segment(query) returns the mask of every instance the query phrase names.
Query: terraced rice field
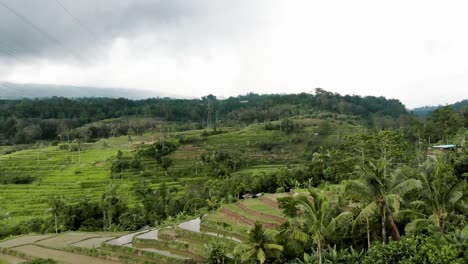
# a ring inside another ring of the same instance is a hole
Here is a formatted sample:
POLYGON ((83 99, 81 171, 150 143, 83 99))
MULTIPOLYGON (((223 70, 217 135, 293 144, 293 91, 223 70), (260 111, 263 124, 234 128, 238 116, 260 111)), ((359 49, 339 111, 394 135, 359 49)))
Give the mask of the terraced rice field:
POLYGON ((70 245, 70 246, 77 247, 92 249, 100 248, 102 244, 103 243, 109 240, 111 240, 115 238, 113 237, 98 237, 96 238, 92 238, 84 240, 71 244, 70 245))
MULTIPOLYGON (((238 219, 240 215, 251 220, 262 218, 264 223, 281 223, 284 219, 281 215, 281 210, 275 207, 275 198, 282 195, 269 195, 264 197, 271 203, 258 199, 245 200, 225 207, 236 208, 235 214, 227 216, 235 227, 235 231, 243 230, 240 236, 231 236, 222 232, 212 231, 205 232, 200 219, 195 219, 183 222, 175 226, 168 226, 161 229, 146 230, 127 234, 97 232, 93 233, 77 232, 69 232, 57 235, 27 235, 5 240, 0 242, 0 247, 17 253, 24 254, 28 258, 38 257, 43 258, 52 258, 58 261, 71 264, 80 263, 118 263, 122 261, 126 263, 129 258, 140 263, 182 263, 189 258, 198 261, 204 261, 203 248, 204 244, 216 241, 224 241, 231 251, 254 222, 250 224, 239 224, 238 219), (86 255, 92 252, 92 256, 86 255)), ((214 219, 226 216, 221 210, 203 218, 214 219)))
MULTIPOLYGON (((38 245, 45 247, 58 249, 62 249, 70 245, 93 238, 99 238, 99 234, 95 233, 90 233, 72 232, 68 232, 58 236, 56 236, 36 242, 35 244, 38 245)), ((109 239, 109 236, 105 238, 109 239)))
MULTIPOLYGON (((121 233, 92 233, 69 232, 59 235, 52 234, 42 235, 26 235, 1 241, 0 244, 0 249, 3 249, 14 254, 22 254, 29 259, 32 258, 51 258, 66 263, 116 263, 118 262, 72 253, 65 250, 71 246, 75 247, 92 248, 90 244, 93 244, 95 249, 102 244, 97 240, 105 241, 109 239, 115 238, 115 235, 121 235, 121 233)), ((14 261, 19 259, 8 255, 1 255, 0 259, 5 259, 11 263, 19 263, 14 261)))
MULTIPOLYGON (((133 136, 133 146, 129 149, 127 136, 102 140, 95 143, 85 143, 80 155, 76 152, 60 149, 56 146, 40 147, 36 149, 27 149, 4 155, 0 155, 0 176, 5 175, 9 177, 22 176, 31 176, 36 180, 31 184, 0 184, 2 192, 0 196, 0 225, 13 225, 30 218, 47 216, 48 200, 53 196, 61 196, 66 203, 74 202, 84 199, 91 201, 98 201, 105 189, 111 181, 119 185, 119 195, 131 204, 136 200, 130 189, 141 177, 140 171, 129 170, 123 173, 122 179, 110 179, 110 173, 111 159, 116 155, 118 150, 127 151, 132 150, 142 143, 150 143, 153 135, 147 134, 140 136, 133 136)), ((168 186, 182 191, 185 184, 191 181, 203 181, 207 179, 203 175, 179 179, 165 176, 154 160, 143 160, 142 163, 145 169, 154 172, 161 171, 161 175, 153 179, 153 186, 157 187, 159 183, 165 182, 168 186)), ((181 153, 188 152, 191 157, 197 156, 199 152, 193 151, 189 148, 176 151, 176 155, 182 155, 179 161, 175 159, 175 164, 180 167, 192 168, 193 164, 181 153)))
POLYGON ((34 243, 38 241, 56 236, 55 234, 48 234, 46 235, 28 235, 20 236, 15 238, 4 240, 0 242, 0 248, 11 248, 16 247, 21 245, 30 244, 34 243))
POLYGON ((205 231, 214 230, 214 231, 225 232, 241 237, 245 237, 248 231, 255 223, 257 221, 264 225, 266 228, 271 229, 276 228, 287 220, 282 216, 282 210, 279 209, 277 205, 276 198, 287 196, 289 194, 283 193, 285 194, 268 194, 260 198, 242 200, 234 204, 225 205, 216 212, 212 214, 205 216, 202 221, 202 227, 206 227, 205 231))
POLYGON ((136 232, 121 236, 108 241, 106 243, 110 245, 121 246, 122 246, 133 243, 132 242, 134 237, 141 234, 147 233, 149 231, 140 231, 136 232))
MULTIPOLYGON (((51 196, 61 196, 66 203, 72 203, 84 199, 91 201, 98 201, 106 188, 111 182, 119 185, 119 195, 131 205, 136 202, 131 189, 142 177, 145 171, 155 175, 151 179, 151 187, 157 188, 162 181, 169 187, 182 192, 186 185, 192 183, 203 183, 210 179, 207 173, 207 166, 200 163, 200 155, 205 152, 213 150, 221 150, 238 153, 249 162, 244 167, 235 173, 242 175, 252 175, 271 172, 283 167, 292 160, 300 162, 307 147, 304 142, 291 143, 291 136, 276 130, 265 130, 262 124, 256 124, 241 128, 223 128, 224 133, 203 138, 200 130, 196 130, 168 133, 165 139, 175 142, 181 139, 193 139, 192 143, 182 144, 170 157, 174 162, 170 169, 184 173, 165 173, 154 160, 142 160, 143 171, 129 170, 122 173, 122 179, 110 179, 110 172, 111 160, 119 150, 126 152, 134 150, 143 144, 150 144, 162 136, 156 132, 133 137, 131 143, 126 136, 100 140, 94 143, 85 143, 80 155, 76 152, 60 149, 56 146, 41 147, 25 149, 9 154, 2 154, 9 151, 9 147, 0 147, 0 177, 5 174, 9 177, 20 176, 30 176, 36 179, 32 184, 14 184, 0 185, 2 192, 0 199, 0 227, 15 225, 24 220, 48 215, 48 201, 51 196), (259 144, 273 142, 279 145, 270 151, 259 150, 259 144)), ((348 134, 352 132, 360 131, 360 127, 348 125, 342 125, 329 137, 335 137, 343 130, 348 134)), ((313 125, 321 120, 299 118, 294 121, 306 123, 305 133, 313 132, 313 125)))
POLYGON ((0 252, 0 264, 17 264, 21 263, 26 262, 26 260, 18 257, 2 254, 0 252))
POLYGON ((38 258, 52 258, 55 260, 71 264, 84 264, 82 263, 91 264, 116 264, 120 262, 87 256, 85 255, 72 253, 64 251, 53 249, 46 248, 35 245, 23 245, 25 246, 16 247, 15 251, 31 256, 38 258))

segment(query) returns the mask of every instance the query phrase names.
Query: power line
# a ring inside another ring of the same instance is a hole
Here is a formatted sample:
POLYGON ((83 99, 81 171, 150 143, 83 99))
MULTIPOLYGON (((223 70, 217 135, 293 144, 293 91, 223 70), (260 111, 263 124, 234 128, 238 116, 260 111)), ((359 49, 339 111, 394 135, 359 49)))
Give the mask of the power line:
POLYGON ((53 42, 72 55, 76 58, 81 58, 83 57, 79 56, 69 49, 64 45, 57 39, 48 33, 44 31, 37 26, 27 18, 16 11, 12 8, 6 4, 0 1, 0 5, 4 7, 4 8, 8 10, 24 22, 30 26, 44 37, 53 42))
POLYGON ((29 60, 27 55, 21 54, 24 53, 21 49, 18 49, 17 45, 13 45, 16 43, 20 43, 24 42, 20 40, 13 35, 8 32, 2 32, 2 36, 6 38, 4 40, 0 39, 0 47, 3 46, 3 48, 2 52, 21 61, 22 62, 34 67, 36 71, 37 70, 41 68, 32 60, 30 58, 29 60), (13 44, 11 45, 9 44, 10 40, 13 44))
POLYGON ((0 47, 3 47, 4 53, 6 53, 10 54, 11 56, 16 58, 21 61, 37 68, 38 69, 40 68, 33 60, 29 59, 27 55, 23 55, 21 51, 16 48, 15 48, 8 44, 8 42, 0 40, 0 47))
POLYGON ((34 63, 24 58, 16 52, 15 51, 15 50, 5 45, 4 43, 0 42, 0 52, 1 52, 15 58, 20 61, 32 67, 37 71, 39 71, 40 67, 34 63))
POLYGON ((95 40, 101 44, 103 44, 103 43, 97 35, 92 31, 83 23, 66 8, 59 0, 55 0, 60 7, 74 20, 76 24, 77 24, 85 31, 95 40))

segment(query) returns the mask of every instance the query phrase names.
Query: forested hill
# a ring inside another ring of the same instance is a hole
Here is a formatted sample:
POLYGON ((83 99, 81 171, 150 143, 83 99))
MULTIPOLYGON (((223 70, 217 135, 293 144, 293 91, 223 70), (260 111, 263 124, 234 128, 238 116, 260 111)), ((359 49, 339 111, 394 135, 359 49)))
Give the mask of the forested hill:
MULTIPOLYGON (((423 117, 429 116, 432 112, 443 107, 445 107, 441 105, 437 106, 427 106, 416 108, 412 110, 413 113, 418 116, 423 117)), ((468 109, 468 99, 467 99, 460 101, 453 104, 447 105, 448 107, 453 108, 453 109, 458 111, 468 109)))
POLYGON ((348 95, 344 96, 326 91, 318 88, 315 93, 261 95, 251 94, 220 100, 211 95, 198 99, 180 99, 156 98, 139 100, 102 98, 91 98, 71 99, 60 97, 42 99, 0 100, 0 144, 7 144, 30 143, 41 139, 46 140, 55 139, 62 133, 89 123, 111 118, 127 117, 131 116, 155 118, 170 121, 180 121, 197 124, 200 128, 205 127, 208 119, 214 124, 219 123, 232 126, 250 124, 254 122, 272 121, 294 116, 324 112, 357 116, 363 123, 377 125, 383 127, 391 127, 398 126, 398 119, 407 113, 404 105, 398 100, 381 97, 348 95))

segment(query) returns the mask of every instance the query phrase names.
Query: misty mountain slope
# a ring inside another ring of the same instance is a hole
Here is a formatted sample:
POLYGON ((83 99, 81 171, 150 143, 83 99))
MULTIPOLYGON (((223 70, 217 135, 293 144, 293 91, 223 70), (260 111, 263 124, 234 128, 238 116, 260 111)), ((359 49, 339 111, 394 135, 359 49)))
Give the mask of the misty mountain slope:
POLYGON ((0 82, 0 99, 10 99, 33 98, 48 98, 56 96, 59 97, 80 98, 87 97, 98 97, 117 98, 140 99, 155 97, 175 97, 175 95, 153 91, 140 90, 136 89, 110 88, 81 87, 75 86, 58 85, 36 84, 21 84, 0 82))
POLYGON ((411 110, 415 115, 422 117, 428 116, 429 115, 434 111, 438 109, 443 107, 448 106, 454 109, 455 110, 461 110, 465 108, 468 108, 468 99, 464 99, 466 100, 459 101, 455 103, 447 105, 429 106, 425 106, 416 108, 411 110))

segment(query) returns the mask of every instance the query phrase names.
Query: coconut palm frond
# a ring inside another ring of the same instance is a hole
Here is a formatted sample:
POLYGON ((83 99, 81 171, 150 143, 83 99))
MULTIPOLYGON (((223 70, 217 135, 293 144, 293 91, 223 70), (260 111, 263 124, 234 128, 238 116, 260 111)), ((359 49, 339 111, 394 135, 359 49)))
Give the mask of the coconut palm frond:
POLYGON ((293 230, 292 233, 292 237, 297 240, 305 243, 309 240, 309 235, 306 233, 299 230, 293 230))
POLYGON ((398 220, 407 219, 413 220, 418 219, 427 218, 427 215, 424 214, 417 211, 408 209, 403 209, 405 210, 399 210, 398 212, 394 213, 394 217, 398 220))
POLYGON ((376 202, 372 202, 362 209, 358 216, 356 218, 353 225, 360 223, 366 222, 367 220, 373 217, 378 214, 379 210, 379 208, 376 202))
POLYGON ((429 219, 416 219, 406 225, 405 228, 405 232, 409 234, 410 234, 423 229, 427 227, 432 224, 433 224, 433 221, 429 219))
POLYGON ((398 184, 394 187, 392 188, 391 192, 398 195, 402 197, 411 192, 416 190, 420 190, 423 188, 422 183, 420 180, 412 179, 408 179, 398 184))
POLYGON ((459 182, 459 183, 452 187, 452 188, 448 194, 448 200, 451 204, 455 204, 456 203, 465 196, 467 186, 466 182, 462 181, 459 182))
POLYGON ((373 198, 373 194, 371 188, 370 190, 369 185, 368 185, 361 181, 355 180, 350 181, 346 182, 345 193, 346 194, 351 197, 360 200, 370 200, 373 198))
POLYGON ((413 168, 406 166, 403 167, 398 169, 391 174, 392 178, 392 181, 396 183, 399 183, 407 179, 417 178, 415 176, 417 173, 413 168))
POLYGON ((245 261, 252 258, 253 256, 256 252, 254 245, 245 243, 243 243, 238 245, 234 248, 233 253, 235 255, 239 255, 243 261, 245 261))
POLYGON ((384 197, 384 199, 386 204, 388 205, 396 212, 400 209, 400 205, 403 200, 400 195, 394 194, 389 194, 384 197))
POLYGON ((265 263, 266 259, 266 255, 264 251, 261 249, 259 249, 257 253, 257 259, 261 264, 265 263))
POLYGON ((413 200, 415 201, 411 201, 408 205, 413 208, 420 208, 427 207, 427 203, 421 200, 413 200))
POLYGON ((265 249, 283 251, 283 247, 282 245, 274 244, 264 244, 265 249))
POLYGON ((337 225, 340 226, 344 226, 344 224, 347 220, 350 221, 352 220, 352 213, 350 212, 343 212, 336 217, 331 219, 331 220, 327 227, 326 228, 326 232, 329 234, 335 233, 337 225))

